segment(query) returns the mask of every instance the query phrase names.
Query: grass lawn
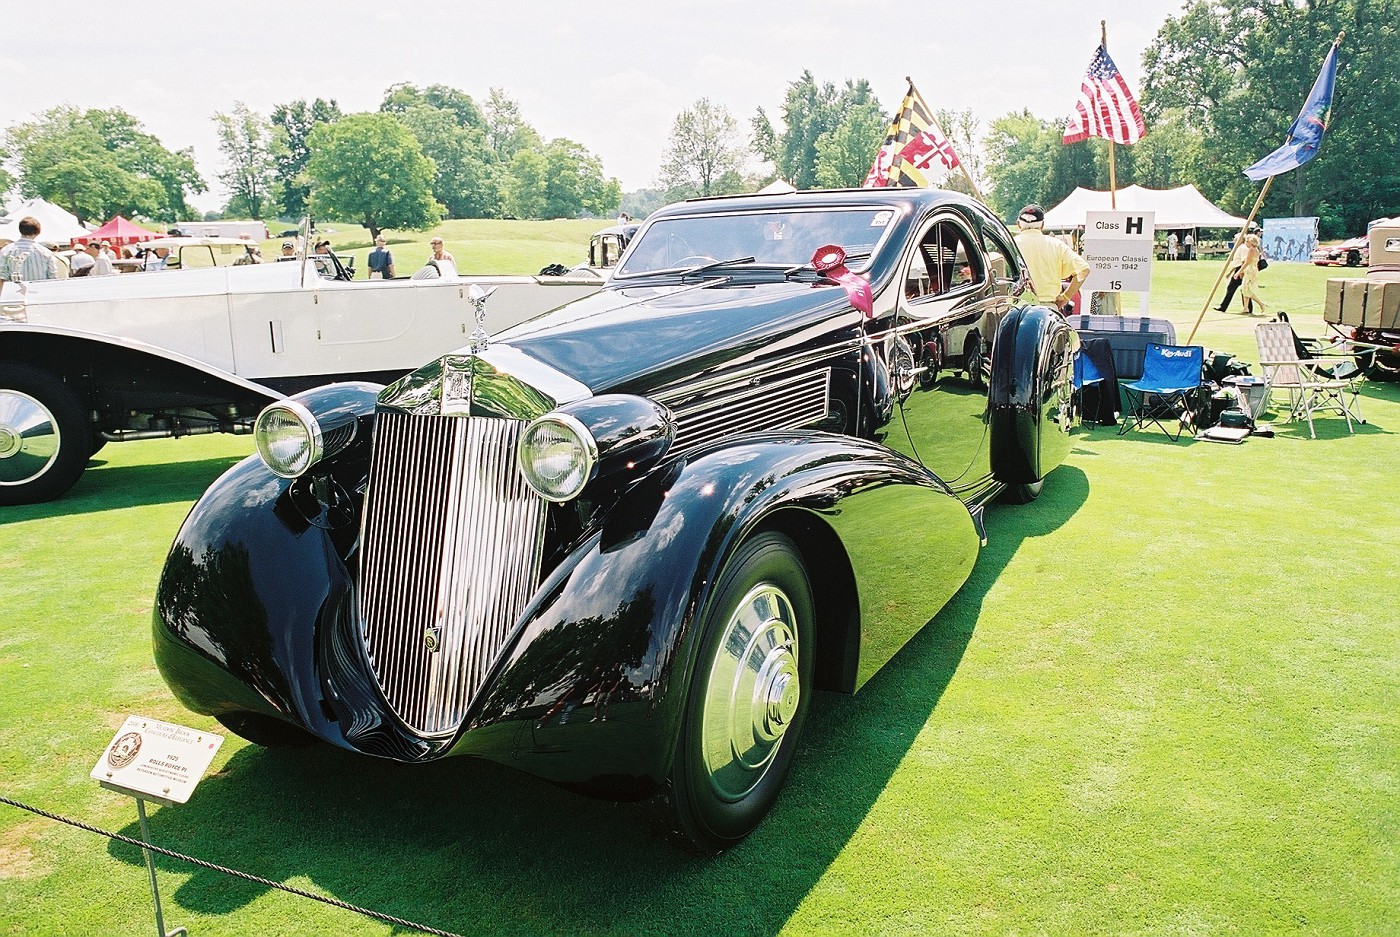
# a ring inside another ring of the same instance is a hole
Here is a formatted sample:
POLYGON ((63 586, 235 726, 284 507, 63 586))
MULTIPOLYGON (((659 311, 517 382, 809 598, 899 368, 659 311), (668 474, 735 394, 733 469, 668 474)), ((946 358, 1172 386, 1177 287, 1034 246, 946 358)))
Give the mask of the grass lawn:
MULTIPOLYGON (((261 750, 230 736, 189 805, 151 810, 155 843, 281 882, 462 934, 1314 934, 1400 934, 1400 579, 1392 572, 1400 524, 1389 489, 1400 461, 1400 385, 1371 384, 1363 397, 1368 423, 1349 436, 1336 418, 1321 418, 1316 441, 1295 426, 1235 447, 1086 428, 1035 504, 989 511, 989 542, 964 590, 856 697, 818 696, 791 779, 772 816, 743 846, 710 861, 683 854, 647 834, 639 807, 587 800, 501 767, 459 760, 411 769, 321 747, 294 753, 261 750)), ((130 835, 139 835, 132 801, 99 789, 87 774, 119 725, 131 712, 212 729, 217 726, 175 704, 151 663, 148 612, 164 553, 190 504, 221 471, 252 450, 247 436, 109 445, 66 500, 0 512, 0 794, 130 835)), ((0 934, 139 934, 154 926, 139 851, 0 804, 0 934)), ((167 927, 186 926, 194 936, 408 933, 350 913, 162 858, 158 864, 167 927)), ((1172 318, 1184 341, 1219 268, 1214 262, 1156 264, 1152 312, 1172 318)), ((1266 302, 1288 310, 1304 334, 1318 334, 1324 279, 1338 272, 1276 263, 1261 276, 1266 302)), ((1254 360, 1253 319, 1208 312, 1197 341, 1254 360)), ((505 272, 492 230, 466 223, 449 245, 467 270, 505 272)), ((576 255, 587 234, 561 242, 561 262, 576 255)))

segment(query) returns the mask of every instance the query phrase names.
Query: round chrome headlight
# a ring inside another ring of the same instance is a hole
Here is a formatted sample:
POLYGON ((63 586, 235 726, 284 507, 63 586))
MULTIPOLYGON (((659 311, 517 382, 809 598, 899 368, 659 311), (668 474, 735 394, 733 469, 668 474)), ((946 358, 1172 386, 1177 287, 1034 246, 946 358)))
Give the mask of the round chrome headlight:
POLYGON ((291 399, 267 406, 256 420, 254 433, 256 447, 261 458, 272 472, 284 478, 297 478, 322 458, 323 440, 321 427, 311 412, 303 405, 291 399))
POLYGON ((576 418, 564 413, 553 413, 537 419, 526 428, 520 439, 517 450, 518 465, 526 481, 541 497, 554 502, 564 502, 576 497, 595 475, 598 456, 597 444, 587 428, 576 418))

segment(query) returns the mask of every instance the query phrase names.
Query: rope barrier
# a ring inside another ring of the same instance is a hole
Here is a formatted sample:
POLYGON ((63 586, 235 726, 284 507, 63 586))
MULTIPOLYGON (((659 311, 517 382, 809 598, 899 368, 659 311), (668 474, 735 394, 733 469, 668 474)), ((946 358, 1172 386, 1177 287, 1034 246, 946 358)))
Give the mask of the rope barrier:
POLYGON ((390 924, 439 937, 462 937, 454 933, 431 927, 355 905, 338 899, 320 895, 144 842, 138 839, 113 832, 0 795, 0 802, 27 812, 123 843, 141 848, 161 855, 267 887, 343 909, 390 924))

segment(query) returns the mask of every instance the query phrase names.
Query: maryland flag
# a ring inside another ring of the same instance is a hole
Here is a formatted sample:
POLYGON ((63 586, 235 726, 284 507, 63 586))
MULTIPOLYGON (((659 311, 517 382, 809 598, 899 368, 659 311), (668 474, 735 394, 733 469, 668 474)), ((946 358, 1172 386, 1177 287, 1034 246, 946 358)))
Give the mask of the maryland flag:
POLYGON ((936 160, 950 171, 960 166, 959 158, 911 80, 909 89, 862 187, 904 186, 909 187, 925 187, 929 185, 928 171, 936 160))

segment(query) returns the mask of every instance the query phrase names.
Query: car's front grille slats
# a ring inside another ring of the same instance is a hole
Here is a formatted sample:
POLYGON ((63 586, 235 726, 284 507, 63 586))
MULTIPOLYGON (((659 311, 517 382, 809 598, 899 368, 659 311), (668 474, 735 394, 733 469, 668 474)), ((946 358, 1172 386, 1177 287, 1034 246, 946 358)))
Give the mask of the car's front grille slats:
POLYGON ((528 488, 514 465, 516 443, 524 424, 514 420, 423 416, 381 411, 377 418, 364 525, 360 596, 362 633, 371 666, 390 707, 409 728, 424 735, 441 735, 455 730, 538 582, 546 504, 528 488))
POLYGON ((677 432, 671 451, 677 452, 735 434, 760 430, 794 428, 814 424, 826 416, 828 409, 829 369, 822 369, 764 383, 757 386, 717 393, 672 406, 677 418, 677 432))

